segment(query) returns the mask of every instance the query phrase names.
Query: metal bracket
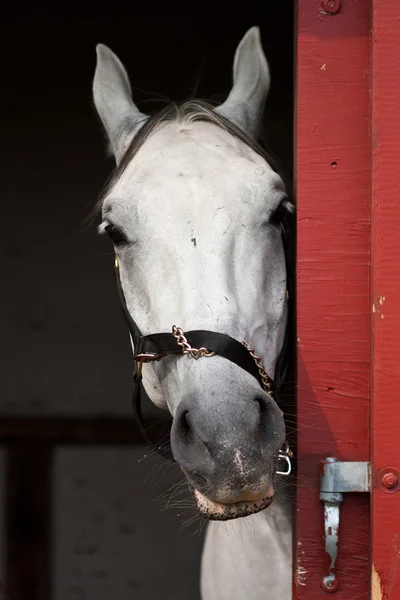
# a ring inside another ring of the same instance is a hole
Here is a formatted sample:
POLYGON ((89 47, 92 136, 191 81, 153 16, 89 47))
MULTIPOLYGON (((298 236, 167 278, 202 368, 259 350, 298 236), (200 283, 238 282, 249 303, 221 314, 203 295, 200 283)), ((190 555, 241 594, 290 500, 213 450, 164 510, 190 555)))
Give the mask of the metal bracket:
POLYGON ((333 592, 337 590, 339 585, 335 570, 338 551, 340 515, 340 504, 344 499, 343 494, 351 492, 370 492, 371 486, 371 471, 369 462, 341 462, 331 456, 321 461, 320 478, 320 499, 324 504, 325 551, 330 558, 329 571, 323 578, 321 585, 326 592, 333 592))

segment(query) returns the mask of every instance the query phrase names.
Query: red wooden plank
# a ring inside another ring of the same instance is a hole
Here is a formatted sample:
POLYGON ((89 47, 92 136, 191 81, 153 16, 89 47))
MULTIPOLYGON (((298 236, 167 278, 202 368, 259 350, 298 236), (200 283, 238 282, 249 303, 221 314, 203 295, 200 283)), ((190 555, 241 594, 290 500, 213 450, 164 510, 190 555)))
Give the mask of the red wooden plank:
POLYGON ((390 490, 381 487, 380 470, 389 467, 400 471, 400 404, 398 394, 400 379, 400 243, 400 38, 400 5, 398 0, 375 0, 373 12, 373 95, 372 130, 373 179, 372 190, 372 290, 373 312, 373 369, 372 420, 374 488, 372 498, 372 560, 373 598, 377 600, 398 600, 400 596, 400 494, 397 484, 390 490))
MULTIPOLYGON (((341 460, 370 460, 370 318, 370 62, 371 58, 370 21, 370 2, 363 0, 345 0, 337 14, 321 14, 321 0, 298 0, 296 141, 298 222, 297 293, 298 357, 298 477, 294 580, 294 597, 298 600, 313 600, 328 597, 320 586, 327 567, 324 550, 322 507, 319 497, 319 461, 327 456, 333 456, 341 460)), ((342 509, 337 576, 341 585, 335 593, 335 599, 360 600, 369 598, 369 494, 355 494, 345 498, 342 509)), ((327 10, 338 2, 326 2, 327 10)))

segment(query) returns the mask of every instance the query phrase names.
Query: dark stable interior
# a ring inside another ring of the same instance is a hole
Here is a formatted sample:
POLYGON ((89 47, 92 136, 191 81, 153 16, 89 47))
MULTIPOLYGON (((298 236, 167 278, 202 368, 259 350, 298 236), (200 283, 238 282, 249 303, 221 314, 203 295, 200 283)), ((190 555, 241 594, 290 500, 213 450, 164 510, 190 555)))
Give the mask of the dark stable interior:
MULTIPOLYGON (((96 235, 97 222, 90 226, 85 221, 113 167, 113 160, 106 156, 105 136, 93 105, 91 88, 95 65, 95 46, 99 41, 107 45, 122 59, 130 78, 135 102, 142 111, 153 114, 168 100, 180 101, 193 96, 212 101, 224 101, 231 87, 234 50, 248 28, 258 24, 271 73, 272 83, 265 113, 264 135, 291 188, 293 152, 293 3, 274 1, 260 17, 253 2, 236 13, 224 16, 139 16, 134 8, 121 11, 121 16, 88 19, 49 17, 33 11, 22 18, 4 18, 0 24, 0 38, 3 49, 1 109, 2 153, 2 314, 6 316, 2 330, 4 377, 0 406, 0 417, 23 417, 40 418, 86 418, 111 415, 131 420, 130 405, 132 361, 129 340, 121 314, 113 273, 113 253, 109 241, 96 235)), ((161 514, 154 529, 150 512, 147 539, 132 540, 131 558, 143 574, 139 596, 145 598, 175 598, 198 598, 198 574, 202 533, 175 535, 181 524, 174 511, 161 514), (170 582, 177 580, 170 596, 157 576, 158 562, 153 563, 154 582, 147 575, 145 545, 168 549, 162 560, 168 562, 168 556, 185 556, 186 564, 184 576, 176 559, 171 563, 170 582)), ((49 536, 36 544, 52 544, 51 513, 47 514, 49 536)), ((8 547, 3 538, 3 557, 10 568, 8 547)), ((137 517, 136 496, 131 498, 133 523, 137 517)), ((146 521, 146 506, 141 507, 140 520, 146 521)), ((132 463, 129 477, 135 478, 136 463, 132 463)), ((17 553, 11 568, 20 569, 17 553)), ((22 526, 27 517, 23 510, 19 516, 22 526)), ((162 487, 168 489, 169 474, 162 487)), ((96 598, 103 598, 97 587, 96 598)))

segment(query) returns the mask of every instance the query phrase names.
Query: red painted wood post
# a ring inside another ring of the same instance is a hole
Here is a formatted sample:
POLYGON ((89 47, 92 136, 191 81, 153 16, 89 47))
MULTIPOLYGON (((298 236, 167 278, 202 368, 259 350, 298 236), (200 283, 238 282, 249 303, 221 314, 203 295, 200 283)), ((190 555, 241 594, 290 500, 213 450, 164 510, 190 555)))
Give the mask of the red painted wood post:
MULTIPOLYGON (((323 532, 323 508, 319 498, 319 466, 322 458, 332 456, 340 460, 357 461, 370 459, 371 302, 370 295, 370 203, 371 185, 370 152, 371 4, 368 0, 299 0, 297 11, 297 76, 296 139, 298 227, 297 287, 298 353, 298 481, 295 533, 294 597, 298 600, 327 599, 330 595, 320 587, 322 579, 327 572, 323 532)), ((365 600, 369 597, 369 497, 368 493, 347 495, 341 507, 341 523, 337 573, 339 588, 334 594, 335 600, 365 600)))
POLYGON ((372 148, 372 279, 373 334, 372 453, 374 480, 372 500, 372 595, 373 600, 398 600, 400 596, 400 489, 398 481, 400 466, 400 213, 400 6, 398 0, 374 0, 373 17, 372 148), (385 468, 387 473, 393 473, 395 477, 383 477, 385 468))

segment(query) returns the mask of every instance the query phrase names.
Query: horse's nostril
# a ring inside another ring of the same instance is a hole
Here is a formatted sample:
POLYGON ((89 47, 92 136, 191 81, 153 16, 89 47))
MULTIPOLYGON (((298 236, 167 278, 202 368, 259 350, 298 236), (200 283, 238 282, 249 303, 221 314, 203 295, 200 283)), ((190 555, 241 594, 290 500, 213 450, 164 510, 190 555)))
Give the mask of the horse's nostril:
POLYGON ((261 416, 268 412, 268 402, 265 398, 260 396, 256 396, 253 400, 255 404, 259 407, 260 413, 261 416))
POLYGON ((188 410, 186 410, 181 413, 179 420, 180 426, 180 432, 183 441, 187 444, 192 443, 196 437, 195 430, 193 423, 192 418, 188 410))
POLYGON ((186 433, 190 433, 193 429, 192 422, 191 424, 191 419, 189 413, 189 411, 185 411, 182 415, 182 425, 183 429, 186 433))
POLYGON ((269 397, 260 396, 256 396, 253 400, 259 408, 259 424, 258 426, 259 438, 261 445, 261 447, 268 446, 272 439, 274 439, 274 424, 275 420, 274 415, 274 411, 270 409, 272 409, 271 403, 269 397))
MULTIPOLYGON (((204 473, 207 478, 207 469, 211 469, 212 465, 212 461, 208 450, 201 438, 201 419, 196 418, 196 409, 190 410, 186 404, 179 406, 174 416, 171 431, 171 446, 174 457, 183 469, 185 473, 195 474, 204 473)), ((193 485, 200 485, 204 489, 204 483, 203 479, 198 479, 193 485)))

